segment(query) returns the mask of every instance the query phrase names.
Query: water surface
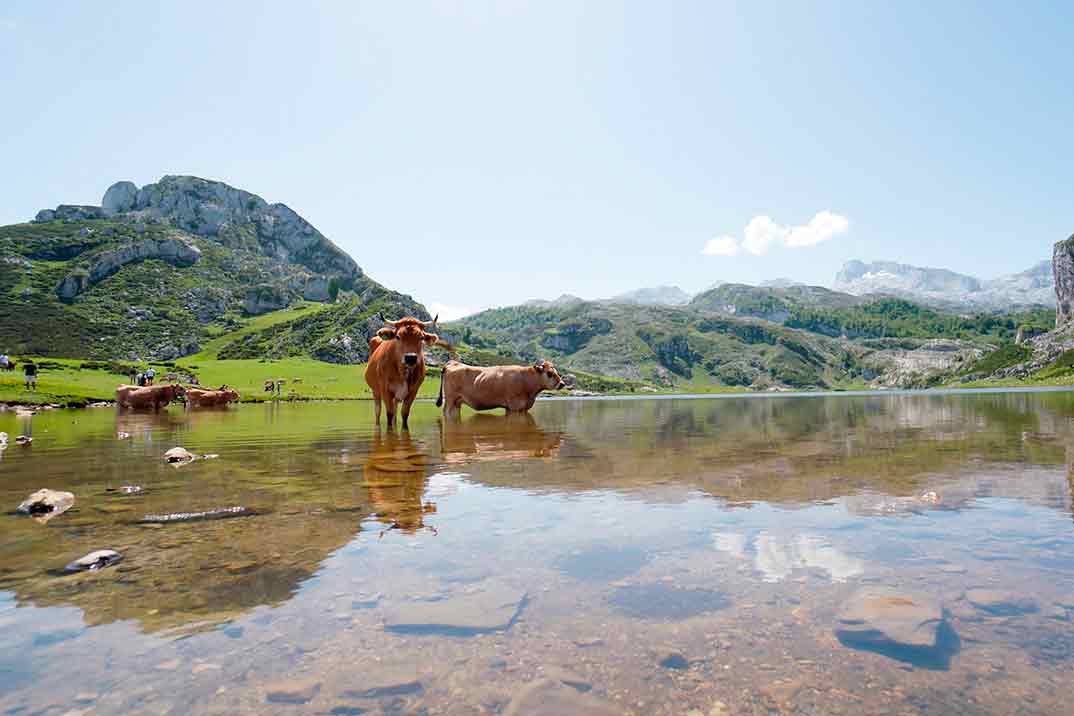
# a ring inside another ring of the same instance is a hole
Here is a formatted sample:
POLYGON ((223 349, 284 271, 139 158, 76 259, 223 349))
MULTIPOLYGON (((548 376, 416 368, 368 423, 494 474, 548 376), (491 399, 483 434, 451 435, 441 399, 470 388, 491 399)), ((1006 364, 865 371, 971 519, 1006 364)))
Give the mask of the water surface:
POLYGON ((375 430, 368 403, 249 405, 222 411, 131 416, 106 409, 43 412, 29 419, 0 413, 0 431, 34 435, 31 447, 11 445, 0 456, 0 586, 0 714, 511 714, 526 686, 547 677, 589 705, 602 701, 623 714, 1067 714, 1074 666, 1074 533, 1070 498, 1073 394, 1049 392, 541 402, 526 419, 482 414, 444 425, 431 404, 416 405, 410 433, 375 430), (838 633, 840 611, 863 586, 923 595, 943 606, 938 641, 926 649, 863 644, 838 633), (43 524, 9 512, 41 486, 75 492, 75 508, 43 524), (100 547, 122 551, 123 562, 98 572, 64 577, 59 571, 70 561, 100 547), (146 515, 191 514, 235 505, 247 510, 230 519, 144 524, 146 515), (215 457, 176 467, 160 460, 175 445, 215 457))

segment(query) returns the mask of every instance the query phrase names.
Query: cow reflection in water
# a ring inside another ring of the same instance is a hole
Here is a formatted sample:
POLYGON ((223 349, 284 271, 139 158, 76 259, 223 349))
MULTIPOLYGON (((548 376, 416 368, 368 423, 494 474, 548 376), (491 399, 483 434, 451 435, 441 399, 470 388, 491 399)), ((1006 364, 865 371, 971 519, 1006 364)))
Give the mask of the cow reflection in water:
POLYGON ((561 446, 562 434, 558 432, 547 432, 541 429, 530 413, 494 415, 476 414, 463 421, 441 420, 441 432, 443 461, 448 464, 513 460, 529 458, 541 458, 558 456, 561 446))
POLYGON ((375 434, 369 455, 363 469, 364 480, 372 506, 377 518, 389 526, 380 534, 397 529, 412 534, 422 529, 427 529, 436 534, 435 528, 424 523, 424 515, 436 512, 436 504, 422 500, 426 488, 428 473, 426 457, 412 441, 408 433, 398 435, 392 431, 382 435, 379 430, 375 434))

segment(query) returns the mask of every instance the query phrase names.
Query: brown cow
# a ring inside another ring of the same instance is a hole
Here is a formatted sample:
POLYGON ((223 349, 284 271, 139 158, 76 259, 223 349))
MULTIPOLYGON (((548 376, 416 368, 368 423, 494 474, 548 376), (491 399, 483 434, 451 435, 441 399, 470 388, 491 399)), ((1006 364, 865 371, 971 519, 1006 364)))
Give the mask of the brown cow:
POLYGON ((443 368, 440 391, 436 404, 443 407, 445 416, 458 416, 461 405, 465 404, 476 410, 486 410, 504 407, 509 414, 528 411, 533 405, 538 394, 545 390, 556 390, 564 388, 565 384, 552 363, 543 361, 532 366, 511 366, 477 367, 466 365, 457 361, 449 361, 443 368))
POLYGON ((439 336, 426 330, 435 327, 437 318, 427 322, 411 317, 390 321, 381 317, 388 326, 380 329, 370 341, 370 355, 364 378, 373 392, 376 425, 380 425, 381 401, 386 403, 388 428, 394 426, 397 401, 402 403, 402 427, 408 429, 408 420, 412 404, 425 377, 424 347, 434 345, 440 341, 439 336))
POLYGON ((121 408, 129 408, 140 409, 151 408, 155 411, 159 411, 161 407, 166 407, 169 403, 186 394, 186 390, 180 385, 175 384, 141 387, 123 384, 117 387, 116 394, 117 405, 121 408))
POLYGON ((187 388, 186 391, 187 402, 189 407, 202 407, 225 406, 231 402, 237 402, 239 399, 239 393, 225 385, 216 390, 209 390, 194 388, 187 388))

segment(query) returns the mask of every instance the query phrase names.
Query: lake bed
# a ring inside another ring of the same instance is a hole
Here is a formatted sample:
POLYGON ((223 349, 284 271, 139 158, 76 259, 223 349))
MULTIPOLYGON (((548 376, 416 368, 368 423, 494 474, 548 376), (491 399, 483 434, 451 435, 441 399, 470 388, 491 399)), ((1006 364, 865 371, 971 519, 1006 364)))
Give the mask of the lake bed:
POLYGON ((0 515, 0 714, 538 714, 541 702, 578 714, 947 714, 1067 714, 1067 687, 1074 670, 1074 525, 1070 506, 1074 397, 1062 391, 541 401, 530 416, 471 415, 446 424, 432 405, 416 404, 409 433, 374 428, 368 403, 249 404, 218 411, 127 414, 108 408, 0 416, 0 431, 34 436, 30 446, 9 445, 0 458, 0 496, 12 514, 0 515), (42 486, 76 494, 74 508, 44 523, 12 513, 18 502, 42 486), (63 565, 103 547, 119 551, 124 560, 98 571, 64 576, 63 565), (164 451, 179 445, 204 458, 177 465, 163 462, 164 451))

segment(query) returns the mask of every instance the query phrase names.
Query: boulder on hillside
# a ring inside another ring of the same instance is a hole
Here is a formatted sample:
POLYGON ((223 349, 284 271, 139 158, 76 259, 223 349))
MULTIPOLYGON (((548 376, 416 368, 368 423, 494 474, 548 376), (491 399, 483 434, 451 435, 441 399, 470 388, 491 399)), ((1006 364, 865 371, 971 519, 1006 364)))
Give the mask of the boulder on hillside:
POLYGON ((106 216, 130 211, 134 208, 137 199, 138 189, 136 185, 129 181, 120 181, 115 183, 107 189, 103 197, 101 207, 106 216))
POLYGON ((62 300, 69 301, 95 284, 119 271, 124 265, 150 259, 158 259, 179 267, 188 267, 200 260, 201 250, 176 235, 163 238, 151 238, 139 241, 112 251, 107 251, 98 255, 92 265, 87 269, 78 269, 65 277, 57 288, 57 294, 62 300))

